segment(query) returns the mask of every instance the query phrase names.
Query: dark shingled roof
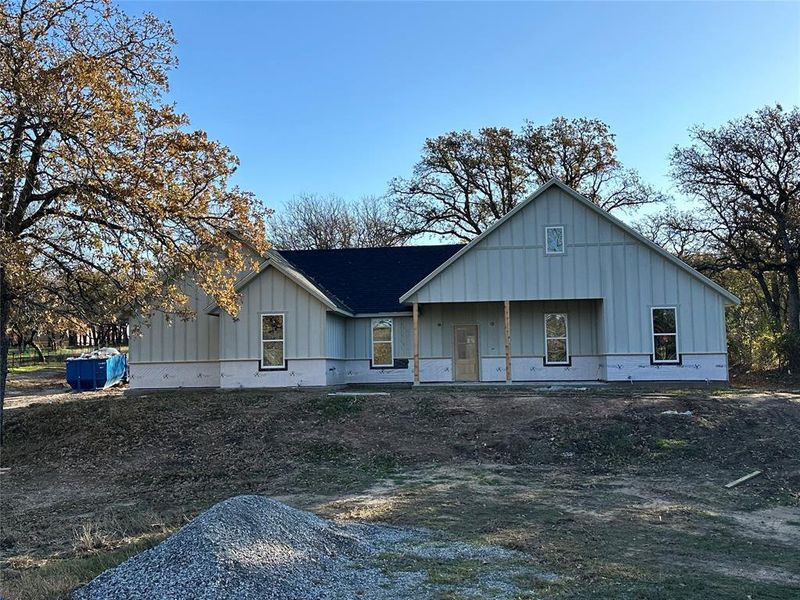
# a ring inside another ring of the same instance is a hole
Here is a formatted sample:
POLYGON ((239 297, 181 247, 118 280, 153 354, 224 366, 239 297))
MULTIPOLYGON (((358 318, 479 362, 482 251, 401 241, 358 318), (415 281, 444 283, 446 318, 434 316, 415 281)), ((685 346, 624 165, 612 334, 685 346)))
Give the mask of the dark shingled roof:
POLYGON ((363 248, 328 250, 278 250, 279 254, 305 276, 311 280, 332 300, 350 312, 357 313, 394 312, 411 310, 408 306, 398 303, 400 297, 464 246, 452 245, 363 248))

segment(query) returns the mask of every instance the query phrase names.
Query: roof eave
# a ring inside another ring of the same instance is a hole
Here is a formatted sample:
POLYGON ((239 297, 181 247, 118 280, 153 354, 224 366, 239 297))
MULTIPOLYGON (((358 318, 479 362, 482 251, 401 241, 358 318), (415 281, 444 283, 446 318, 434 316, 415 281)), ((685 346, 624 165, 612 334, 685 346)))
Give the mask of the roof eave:
POLYGON ((411 316, 412 313, 410 309, 408 310, 377 311, 354 312, 352 316, 359 318, 365 318, 398 317, 411 316))
MULTIPOLYGON (((330 310, 344 316, 353 316, 353 313, 338 305, 307 278, 292 267, 273 250, 268 250, 266 259, 260 263, 257 270, 251 271, 239 279, 235 285, 235 289, 238 293, 251 281, 267 268, 272 267, 304 289, 322 303, 330 310)), ((207 306, 205 310, 206 314, 213 314, 219 311, 219 305, 214 302, 207 306)))

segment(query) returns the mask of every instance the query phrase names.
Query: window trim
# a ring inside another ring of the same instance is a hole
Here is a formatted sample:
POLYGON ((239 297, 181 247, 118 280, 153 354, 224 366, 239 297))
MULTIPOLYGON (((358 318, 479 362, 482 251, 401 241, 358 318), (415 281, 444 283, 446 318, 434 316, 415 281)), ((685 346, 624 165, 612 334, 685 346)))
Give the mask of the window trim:
POLYGON ((571 366, 571 361, 569 349, 569 320, 568 313, 564 312, 553 312, 551 313, 545 313, 543 318, 544 334, 544 357, 543 362, 545 366, 571 366), (565 339, 566 358, 565 361, 548 361, 548 339, 565 339), (559 336, 549 337, 547 331, 547 317, 556 315, 561 316, 563 315, 565 324, 565 336, 559 336))
POLYGON ((285 343, 286 333, 285 329, 286 325, 286 320, 285 313, 281 312, 272 312, 268 313, 259 313, 259 328, 260 350, 259 370, 265 371, 278 370, 286 370, 286 348, 285 343), (282 321, 282 337, 280 340, 276 339, 269 339, 265 340, 263 337, 263 318, 266 316, 280 316, 282 321), (282 345, 282 354, 283 360, 280 365, 266 365, 264 361, 264 342, 276 342, 280 341, 282 345))
POLYGON ((679 346, 679 330, 678 323, 677 306, 651 306, 650 311, 651 339, 651 360, 652 364, 657 365, 665 364, 666 365, 674 365, 681 364, 681 356, 679 346), (654 310, 672 310, 674 314, 675 324, 675 333, 660 333, 657 335, 669 335, 675 337, 676 358, 668 360, 660 360, 656 358, 655 338, 656 334, 654 330, 654 310))
POLYGON ((546 255, 555 256, 560 256, 566 254, 566 246, 565 225, 546 225, 545 228, 544 247, 546 255), (550 251, 548 247, 548 229, 561 229, 562 245, 562 251, 550 251))
POLYGON ((395 360, 394 341, 394 318, 390 317, 375 317, 370 320, 371 356, 370 363, 373 368, 385 368, 394 367, 395 360), (391 362, 386 364, 380 363, 376 363, 375 358, 375 343, 384 344, 390 344, 391 352, 391 362), (389 321, 390 325, 390 340, 388 341, 374 340, 375 321, 389 321))

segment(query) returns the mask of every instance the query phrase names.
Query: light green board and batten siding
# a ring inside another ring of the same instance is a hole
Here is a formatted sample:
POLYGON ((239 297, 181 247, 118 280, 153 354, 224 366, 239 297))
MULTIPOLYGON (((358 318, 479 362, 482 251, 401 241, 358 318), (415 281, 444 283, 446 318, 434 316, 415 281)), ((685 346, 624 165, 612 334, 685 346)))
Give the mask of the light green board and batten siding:
POLYGON ((326 318, 326 331, 325 335, 326 343, 326 356, 331 359, 345 359, 347 356, 346 352, 347 348, 346 339, 346 322, 345 318, 339 315, 328 312, 326 318))
MULTIPOLYGON (((480 376, 485 381, 502 381, 506 379, 503 314, 503 300, 511 301, 512 380, 724 380, 727 376, 724 307, 737 299, 665 254, 556 182, 547 186, 404 295, 403 302, 419 302, 420 381, 452 381, 453 327, 459 324, 477 324, 479 333, 480 376), (654 306, 676 306, 681 364, 667 366, 651 364, 652 340, 650 308, 654 306), (545 313, 567 313, 571 366, 543 366, 545 313), (545 254, 545 226, 564 226, 566 250, 562 256, 545 254)), ((412 381, 411 364, 393 369, 371 369, 371 316, 346 314, 279 257, 269 257, 260 272, 244 278, 241 285, 241 308, 237 319, 220 311, 218 317, 208 314, 211 299, 193 286, 186 288, 197 316, 188 322, 174 317, 170 323, 157 313, 142 328, 143 336, 131 338, 131 379, 133 387, 278 387, 358 382, 412 381), (261 355, 260 316, 263 312, 284 314, 286 368, 268 372, 258 367, 261 355)), ((412 317, 394 315, 394 358, 413 359, 412 317)))
MULTIPOLYGON (((285 359, 360 359, 367 360, 371 358, 371 317, 346 318, 329 311, 322 303, 293 281, 276 269, 268 267, 241 290, 241 307, 236 319, 223 312, 218 316, 207 315, 202 310, 210 304, 210 298, 194 287, 190 293, 193 308, 197 313, 196 317, 187 321, 174 318, 169 324, 159 312, 154 315, 149 325, 142 325, 143 335, 131 341, 131 360, 138 363, 188 361, 260 359, 260 315, 266 313, 279 313, 285 316, 285 359)), ((394 349, 396 359, 413 357, 412 342, 412 317, 393 317, 395 342, 394 349)))
MULTIPOLYGON (((367 360, 372 358, 372 335, 371 328, 372 318, 362 317, 364 318, 350 318, 346 319, 345 335, 346 339, 346 355, 347 359, 367 360)), ((393 335, 394 357, 407 359, 413 357, 413 325, 411 316, 390 317, 393 321, 393 335)))
POLYGON ((220 360, 261 359, 260 315, 264 313, 279 313, 284 314, 285 359, 326 358, 326 307, 296 283, 272 267, 266 269, 241 290, 241 307, 238 317, 234 318, 223 311, 220 315, 220 360))
MULTIPOLYGON (((599 302, 590 300, 568 300, 570 301, 516 302, 511 305, 511 335, 513 356, 542 356, 544 352, 544 314, 549 313, 567 313, 569 317, 570 351, 572 355, 595 355, 601 353, 597 326, 599 302)), ((479 349, 481 357, 503 357, 505 352, 503 304, 494 302, 467 304, 437 304, 423 305, 420 309, 419 325, 420 337, 420 357, 425 358, 446 358, 452 356, 453 336, 453 326, 459 324, 477 324, 479 332, 479 349)))
POLYGON ((650 247, 558 186, 550 186, 506 221, 494 229, 406 299, 420 304, 526 300, 603 299, 598 327, 602 353, 651 353, 650 308, 654 306, 677 306, 682 352, 703 353, 726 353, 724 305, 732 302, 705 282, 650 247), (560 225, 565 227, 565 254, 546 256, 544 246, 545 226, 560 225))
POLYGON ((173 314, 168 320, 162 312, 155 312, 149 319, 141 318, 132 321, 133 329, 129 347, 130 362, 137 363, 215 361, 219 359, 219 318, 204 314, 203 310, 212 299, 193 283, 187 282, 183 287, 189 299, 189 303, 196 316, 186 321, 173 314))

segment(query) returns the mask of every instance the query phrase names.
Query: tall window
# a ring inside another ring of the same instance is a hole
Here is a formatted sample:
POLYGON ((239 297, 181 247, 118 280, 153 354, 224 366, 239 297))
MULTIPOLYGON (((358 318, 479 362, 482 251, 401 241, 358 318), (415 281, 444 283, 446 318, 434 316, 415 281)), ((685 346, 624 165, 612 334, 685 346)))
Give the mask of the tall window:
POLYGON ((546 254, 563 254, 565 250, 564 243, 564 226, 549 226, 545 228, 545 246, 546 254))
POLYGON ((653 363, 675 363, 679 362, 676 308, 672 307, 652 307, 653 363))
POLYGON ((568 335, 567 314, 546 314, 545 317, 545 363, 549 365, 564 365, 569 364, 568 343, 568 335))
POLYGON ((284 314, 261 314, 261 367, 264 369, 283 368, 285 363, 284 314))
POLYGON ((387 367, 394 365, 393 348, 393 323, 392 319, 372 319, 372 366, 387 367))

